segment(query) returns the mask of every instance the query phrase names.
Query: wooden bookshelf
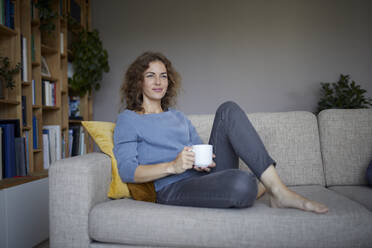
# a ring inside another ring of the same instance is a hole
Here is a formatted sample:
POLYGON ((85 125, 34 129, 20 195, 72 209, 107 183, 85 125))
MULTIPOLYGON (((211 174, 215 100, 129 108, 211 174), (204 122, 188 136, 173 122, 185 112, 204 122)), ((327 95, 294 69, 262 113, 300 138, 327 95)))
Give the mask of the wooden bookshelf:
MULTIPOLYGON (((19 119, 21 136, 25 136, 27 131, 29 139, 27 143, 29 160, 29 175, 25 177, 17 177, 0 180, 0 190, 42 178, 47 177, 47 172, 44 168, 44 157, 42 131, 44 125, 59 125, 61 130, 61 137, 64 141, 60 146, 64 145, 65 157, 69 157, 69 130, 70 124, 81 125, 81 121, 77 122, 69 122, 69 98, 70 94, 67 75, 68 62, 74 60, 67 43, 69 31, 67 21, 61 16, 65 16, 69 13, 70 5, 70 0, 53 0, 53 10, 58 13, 58 18, 54 19, 55 30, 48 35, 40 31, 40 22, 37 9, 32 7, 30 0, 12 0, 15 5, 14 22, 14 29, 0 25, 0 56, 9 57, 13 66, 22 60, 22 51, 21 42, 22 38, 26 39, 27 78, 23 78, 21 72, 14 76, 15 88, 11 90, 4 87, 4 98, 0 99, 0 119, 19 119), (43 106, 43 81, 49 81, 55 88, 55 106, 43 106), (50 72, 50 76, 41 75, 43 57, 50 72), (22 96, 26 97, 25 107, 26 125, 23 127, 22 96), (33 116, 37 121, 37 133, 34 133, 33 116), (38 140, 38 144, 35 149, 32 142, 35 136, 38 140), (33 93, 36 97, 33 104, 33 93)), ((74 0, 81 8, 81 26, 90 30, 90 0, 74 0)), ((81 98, 80 112, 84 120, 92 120, 92 98, 87 95, 81 98)), ((87 152, 93 152, 93 142, 85 135, 87 152)))

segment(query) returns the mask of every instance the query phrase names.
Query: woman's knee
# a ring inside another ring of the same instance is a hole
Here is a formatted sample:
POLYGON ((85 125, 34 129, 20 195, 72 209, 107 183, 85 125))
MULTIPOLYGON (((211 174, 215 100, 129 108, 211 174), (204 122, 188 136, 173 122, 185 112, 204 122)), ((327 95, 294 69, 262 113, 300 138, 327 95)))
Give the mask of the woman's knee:
POLYGON ((217 112, 226 110, 231 109, 236 109, 241 107, 235 102, 233 101, 227 101, 223 103, 218 107, 217 112))
POLYGON ((250 173, 235 169, 233 170, 229 170, 228 175, 231 178, 230 183, 231 199, 233 203, 234 207, 241 208, 249 207, 253 205, 255 199, 256 199, 258 190, 257 181, 254 175, 250 173))

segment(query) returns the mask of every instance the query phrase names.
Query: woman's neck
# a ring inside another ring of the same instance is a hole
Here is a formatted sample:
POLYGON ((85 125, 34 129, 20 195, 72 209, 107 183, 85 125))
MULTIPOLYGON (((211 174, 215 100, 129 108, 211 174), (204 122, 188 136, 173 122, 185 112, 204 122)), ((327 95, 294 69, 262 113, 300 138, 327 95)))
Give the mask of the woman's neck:
POLYGON ((161 106, 160 102, 155 104, 149 104, 145 102, 142 105, 143 109, 144 110, 140 112, 143 114, 148 114, 159 113, 163 112, 163 110, 161 106))

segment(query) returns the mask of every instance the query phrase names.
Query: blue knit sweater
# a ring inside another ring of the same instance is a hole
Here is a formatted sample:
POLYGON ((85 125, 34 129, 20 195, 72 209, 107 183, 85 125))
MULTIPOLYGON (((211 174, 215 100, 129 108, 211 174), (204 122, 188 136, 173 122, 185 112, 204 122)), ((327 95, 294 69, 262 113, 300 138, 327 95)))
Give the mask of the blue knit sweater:
MULTIPOLYGON (((175 159, 185 146, 191 146, 195 144, 203 144, 194 127, 184 114, 179 111, 170 108, 168 111, 156 114, 146 114, 142 115, 130 110, 126 110, 119 114, 114 132, 114 146, 113 151, 118 164, 119 173, 123 182, 134 182, 134 175, 136 168, 140 165, 148 165, 166 162, 169 162, 175 159)), ((200 172, 190 169, 181 174, 171 175, 154 181, 155 190, 159 191, 165 186, 178 181, 182 179, 194 176, 200 172)))

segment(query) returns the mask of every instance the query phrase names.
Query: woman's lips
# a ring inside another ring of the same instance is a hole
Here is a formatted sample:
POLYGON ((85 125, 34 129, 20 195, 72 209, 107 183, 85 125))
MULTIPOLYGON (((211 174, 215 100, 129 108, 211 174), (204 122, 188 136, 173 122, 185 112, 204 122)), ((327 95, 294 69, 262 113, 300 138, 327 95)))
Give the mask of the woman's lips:
POLYGON ((153 88, 153 91, 158 92, 162 92, 163 89, 159 88, 155 88, 154 90, 153 88))

